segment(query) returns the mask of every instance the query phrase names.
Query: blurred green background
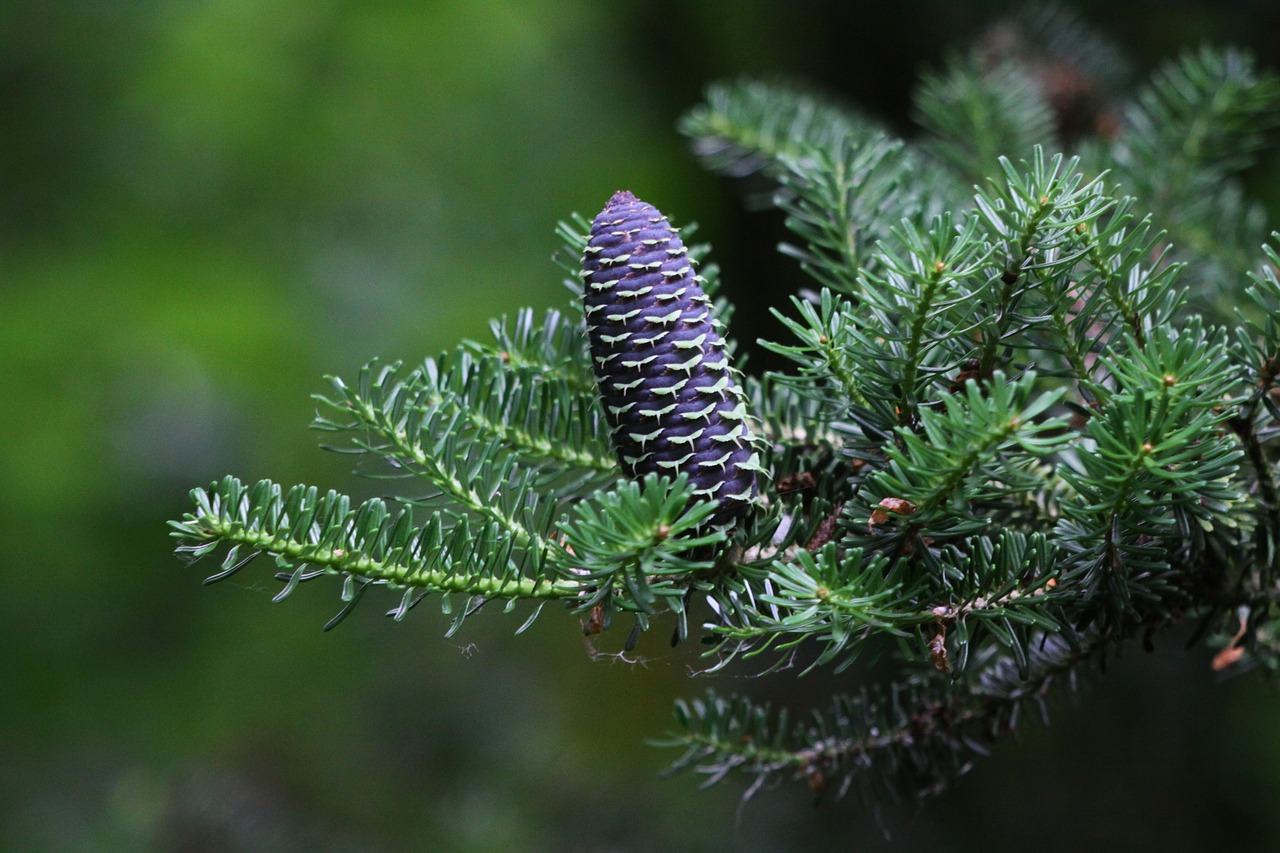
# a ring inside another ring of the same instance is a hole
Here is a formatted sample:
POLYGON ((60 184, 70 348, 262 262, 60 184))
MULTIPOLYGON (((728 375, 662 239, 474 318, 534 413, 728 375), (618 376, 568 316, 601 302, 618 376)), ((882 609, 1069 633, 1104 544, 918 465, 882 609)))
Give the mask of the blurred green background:
MULTIPOLYGON (((699 793, 692 778, 658 779, 669 755, 643 743, 668 731, 672 699, 706 687, 687 673, 693 651, 646 639, 644 667, 588 660, 575 619, 549 610, 526 637, 511 637, 521 618, 482 613, 451 640, 433 606, 396 625, 370 604, 328 635, 319 628, 338 608, 335 585, 316 584, 278 606, 264 566, 207 589, 199 584, 214 564, 186 567, 172 556, 163 521, 186 511, 188 489, 229 473, 375 493, 305 431, 324 374, 350 375, 372 356, 411 361, 485 333, 487 317, 565 302, 552 227, 573 210, 592 216, 616 188, 631 188, 679 221, 700 220, 739 307, 740 338, 775 333, 759 295, 796 274, 772 249, 782 234, 777 216, 744 213, 732 187, 699 171, 673 125, 709 81, 742 73, 790 74, 846 96, 907 131, 906 98, 918 70, 984 28, 1003 7, 990 3, 709 2, 230 0, 11 0, 0 7, 0 343, 5 409, 0 465, 0 849, 18 851, 764 850, 877 848, 904 850, 1269 848, 1280 835, 1280 722, 1275 694, 1250 676, 1215 685, 1205 653, 1183 654, 1179 635, 1159 638, 1155 654, 1132 651, 1058 708, 1052 727, 1031 726, 923 812, 888 807, 879 819, 850 801, 814 807, 799 786, 768 791, 741 809, 737 782, 699 793)), ((1138 71, 1199 41, 1247 45, 1276 68, 1280 19, 1273 2, 1160 2, 1080 4, 1080 11, 1128 50, 1138 71)), ((718 685, 815 703, 833 681, 784 675, 718 685)), ((1250 184, 1280 224, 1274 153, 1250 184)))

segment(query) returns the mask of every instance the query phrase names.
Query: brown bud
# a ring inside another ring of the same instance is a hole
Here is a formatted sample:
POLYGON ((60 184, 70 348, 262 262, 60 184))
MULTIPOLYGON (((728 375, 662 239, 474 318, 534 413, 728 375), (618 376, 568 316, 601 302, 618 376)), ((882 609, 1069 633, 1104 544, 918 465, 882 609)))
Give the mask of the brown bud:
POLYGON ((872 512, 869 523, 869 527, 874 527, 888 522, 893 515, 910 515, 917 511, 918 507, 906 499, 890 497, 879 502, 876 509, 872 512))
POLYGON ((929 639, 929 653, 931 662, 937 670, 943 673, 949 673, 951 667, 945 641, 946 635, 945 627, 940 625, 938 632, 929 639))

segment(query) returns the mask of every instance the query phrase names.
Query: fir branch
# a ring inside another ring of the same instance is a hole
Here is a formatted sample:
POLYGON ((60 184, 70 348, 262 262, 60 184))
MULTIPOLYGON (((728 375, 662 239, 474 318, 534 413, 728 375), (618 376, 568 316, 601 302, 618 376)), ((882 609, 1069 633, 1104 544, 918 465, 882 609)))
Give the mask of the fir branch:
MULTIPOLYGON (((425 524, 415 525, 410 507, 394 511, 383 501, 375 498, 353 508, 349 498, 334 491, 321 495, 316 488, 299 485, 287 489, 264 479, 250 488, 229 476, 205 489, 192 490, 195 511, 170 524, 173 536, 182 543, 177 550, 198 559, 224 546, 229 548, 219 571, 205 582, 226 579, 263 553, 273 556, 288 585, 276 599, 281 600, 300 583, 321 575, 340 575, 346 584, 376 584, 405 591, 400 607, 391 614, 399 618, 424 594, 463 594, 481 600, 495 599, 572 600, 581 594, 582 586, 554 571, 545 551, 515 548, 516 543, 497 522, 473 524, 464 517, 452 520, 439 510, 430 515, 425 524)), ((352 601, 349 589, 343 600, 352 601)))
POLYGON ((921 203, 904 178, 918 166, 905 151, 902 142, 877 133, 860 137, 842 136, 827 147, 796 156, 781 156, 777 170, 780 186, 776 204, 787 214, 786 226, 806 243, 803 248, 784 243, 779 250, 799 260, 803 269, 822 285, 844 294, 855 295, 861 291, 858 279, 864 265, 875 261, 870 252, 877 242, 888 237, 893 224, 918 214, 921 203))
POLYGON ((639 632, 666 611, 684 638, 694 600, 706 601, 710 671, 736 661, 842 669, 869 652, 899 666, 888 685, 834 698, 831 712, 798 724, 746 700, 708 699, 678 706, 680 767, 718 780, 738 770, 753 780, 747 794, 784 775, 877 797, 942 789, 1065 676, 1133 637, 1190 614, 1225 647, 1226 666, 1243 655, 1280 671, 1270 623, 1280 612, 1280 277, 1280 253, 1270 246, 1257 264, 1261 216, 1237 179, 1280 116, 1280 81, 1238 52, 1203 50, 1166 66, 1126 112, 1121 136, 1107 119, 1116 63, 1089 82, 1102 138, 1078 140, 1078 159, 1055 154, 1059 136, 1076 140, 1055 81, 1080 81, 1107 46, 1052 12, 998 31, 917 89, 922 142, 899 142, 859 115, 794 89, 746 81, 715 86, 681 124, 709 168, 766 185, 798 241, 784 248, 817 284, 778 316, 786 337, 762 344, 791 363, 708 407, 679 391, 721 395, 737 377, 700 347, 719 352, 728 310, 705 246, 684 247, 655 211, 620 191, 594 224, 576 215, 558 227, 574 305, 566 313, 525 311, 493 323, 492 341, 470 342, 410 369, 371 361, 350 384, 335 378, 314 423, 411 494, 355 505, 340 493, 227 479, 191 493, 195 508, 170 526, 184 556, 221 555, 210 582, 236 574, 260 556, 273 558, 282 599, 317 576, 341 578, 342 620, 376 586, 397 591, 396 619, 432 594, 457 627, 487 601, 567 604, 591 635, 628 613, 639 632), (712 411, 761 439, 742 450, 731 509, 705 497, 729 456, 689 451, 712 411), (625 434, 641 450, 625 466, 657 454, 682 477, 622 479, 603 415, 619 419, 634 405, 642 418, 684 414, 625 434), (586 279, 610 296, 592 308, 613 327, 588 341, 579 258, 599 254, 586 279), (682 306, 640 318, 655 334, 632 341, 644 294, 682 306), (608 384, 633 398, 602 408, 591 357, 606 365, 608 384), (1249 303, 1226 331, 1196 315, 1198 309, 1220 322, 1246 283, 1249 303), (630 271, 655 277, 650 286, 613 288, 630 271), (654 351, 670 325, 678 358, 654 351), (649 409, 647 381, 673 400, 649 409), (718 371, 716 382, 687 379, 704 366, 718 371))
POLYGON ((1086 445, 1062 474, 1078 493, 1074 499, 1063 501, 1058 537, 1070 555, 1071 569, 1063 575, 1080 588, 1080 599, 1086 610, 1098 594, 1114 617, 1144 619, 1167 614, 1169 606, 1186 596, 1173 549, 1200 529, 1212 530, 1215 525, 1234 526, 1231 511, 1244 498, 1235 479, 1241 452, 1236 442, 1216 428, 1232 415, 1221 404, 1234 379, 1223 365, 1224 343, 1207 335, 1197 322, 1181 332, 1167 327, 1154 331, 1145 348, 1126 347, 1124 356, 1108 360, 1107 366, 1119 389, 1094 388, 1101 409, 1084 430, 1086 445))
POLYGON ((792 725, 785 708, 777 712, 742 697, 725 699, 710 690, 703 699, 677 702, 674 716, 681 731, 656 744, 684 751, 672 764, 669 773, 692 771, 706 777, 709 786, 736 772, 752 779, 744 796, 748 798, 782 775, 805 782, 817 797, 833 790, 841 797, 855 788, 867 803, 906 796, 933 797, 970 769, 974 758, 987 755, 987 744, 1016 729, 1026 706, 1037 708, 1046 719, 1049 691, 1095 653, 1096 643, 1083 641, 1074 647, 1051 635, 1031 644, 1026 677, 1020 677, 1015 666, 997 658, 975 678, 950 688, 939 686, 935 680, 910 680, 883 691, 868 689, 854 696, 835 696, 829 712, 792 725))
POLYGON ((461 349, 481 355, 495 355, 513 370, 534 375, 543 380, 558 380, 575 392, 594 395, 594 378, 587 355, 587 341, 579 317, 571 319, 554 310, 547 310, 540 324, 533 309, 522 309, 513 320, 507 318, 491 321, 490 328, 494 338, 493 343, 464 341, 461 349))
MULTIPOLYGON (((569 382, 559 380, 549 366, 512 366, 510 352, 475 356, 464 350, 425 361, 420 367, 403 375, 397 364, 380 370, 375 362, 363 368, 354 390, 337 378, 329 379, 338 395, 333 399, 317 395, 315 399, 348 418, 341 420, 318 416, 315 427, 323 430, 362 433, 383 423, 400 423, 416 413, 426 423, 449 412, 448 431, 463 430, 475 440, 493 443, 498 452, 510 452, 530 467, 577 468, 598 478, 617 476, 617 463, 605 440, 606 430, 594 395, 574 391, 569 382)), ((432 440, 432 430, 418 427, 413 438, 406 437, 400 447, 385 448, 398 467, 411 468, 436 451, 427 447, 432 440)))
POLYGON ((868 121, 833 103, 789 86, 745 79, 736 82, 714 84, 706 90, 704 103, 684 114, 678 125, 679 131, 691 139, 695 153, 709 169, 731 177, 742 177, 763 171, 774 176, 783 158, 802 159, 817 151, 827 151, 851 137, 858 138, 875 129, 868 121))
POLYGON ((648 628, 643 617, 654 613, 660 600, 672 611, 681 612, 688 583, 693 576, 709 571, 714 565, 714 552, 708 548, 726 541, 724 531, 710 528, 708 523, 718 507, 716 501, 693 501, 694 487, 684 474, 673 481, 650 474, 642 482, 628 481, 592 501, 575 505, 571 515, 560 522, 565 548, 572 561, 574 575, 588 591, 579 609, 603 605, 609 615, 617 608, 635 611, 641 616, 641 628, 648 628))
POLYGON ((1042 147, 1036 146, 1030 161, 1023 161, 1023 172, 1005 158, 999 159, 1004 180, 992 183, 990 190, 980 190, 975 198, 977 217, 991 236, 995 266, 988 312, 980 324, 979 375, 988 375, 996 366, 1002 349, 1054 315, 1037 310, 1023 310, 1024 303, 1035 305, 1035 290, 1046 284, 1060 281, 1059 274, 1068 271, 1086 251, 1080 244, 1080 233, 1085 233, 1110 211, 1115 202, 1103 192, 1100 179, 1085 181, 1076 159, 1067 160, 1060 154, 1046 160, 1042 147))
POLYGON ((463 593, 469 600, 450 632, 487 600, 565 601, 581 612, 603 604, 609 618, 617 609, 651 615, 658 600, 680 613, 691 577, 711 568, 706 549, 724 541, 724 532, 704 529, 716 502, 691 502, 692 489, 683 477, 674 482, 650 476, 643 483, 627 482, 576 505, 572 514, 559 521, 561 536, 554 540, 541 535, 523 543, 498 521, 476 522, 443 509, 431 513, 424 524, 414 523, 412 506, 395 510, 377 497, 353 508, 348 496, 300 485, 287 489, 266 480, 249 487, 232 477, 192 492, 195 511, 170 524, 180 552, 196 559, 226 548, 220 570, 205 581, 214 582, 230 577, 263 553, 272 556, 286 585, 275 600, 286 598, 301 583, 326 574, 344 578, 344 599, 353 605, 369 584, 403 591, 400 605, 387 614, 400 619, 427 594, 442 594, 442 610, 451 612, 450 595, 463 593))
MULTIPOLYGON (((1280 489, 1276 481, 1273 444, 1280 435, 1280 407, 1275 400, 1275 392, 1280 382, 1280 255, 1273 245, 1263 246, 1266 262, 1260 274, 1251 274, 1252 283, 1245 293, 1262 319, 1254 319, 1237 307, 1241 321, 1230 352, 1240 374, 1247 378, 1246 392, 1237 414, 1229 423, 1242 444, 1262 516, 1254 531, 1252 570, 1237 572, 1238 582, 1254 600, 1267 596, 1280 577, 1280 489)), ((1280 242, 1280 233, 1273 233, 1272 239, 1280 242)))
POLYGON ((1277 124, 1280 101, 1280 80, 1272 72, 1258 69, 1252 57, 1242 52, 1203 47, 1162 64, 1125 112, 1126 133, 1117 140, 1112 156, 1117 164, 1134 182, 1134 192, 1158 211, 1168 211, 1196 185, 1208 186, 1252 164, 1254 152, 1264 145, 1267 132, 1277 124))
POLYGON ((751 605, 731 608, 715 597, 710 602, 721 620, 705 626, 713 638, 718 670, 732 660, 757 658, 766 652, 778 654, 777 667, 791 660, 794 650, 815 643, 821 648, 804 670, 830 665, 839 673, 870 648, 876 635, 902 639, 915 637, 919 660, 932 662, 940 671, 963 672, 972 651, 991 641, 1009 653, 1023 672, 1034 631, 1070 631, 1065 607, 1075 593, 1056 589, 1056 551, 1044 534, 1028 536, 1004 530, 995 541, 974 536, 950 554, 958 571, 944 573, 942 585, 926 575, 913 576, 906 564, 856 549, 842 551, 833 543, 774 562, 761 572, 744 566, 739 572, 755 588, 751 605))
POLYGON ((804 447, 831 452, 842 442, 821 407, 812 398, 799 394, 792 385, 782 381, 772 374, 762 378, 744 377, 744 389, 750 409, 757 419, 762 438, 776 446, 804 447))
POLYGON ((378 367, 374 362, 361 370, 354 389, 335 376, 330 379, 337 396, 317 399, 347 418, 341 421, 318 416, 315 423, 317 429, 350 433, 352 449, 384 460, 393 477, 421 477, 434 491, 407 501, 427 505, 444 501, 457 510, 483 518, 508 531, 520 548, 543 552, 548 545, 538 531, 544 528, 546 511, 538 513, 537 472, 520 466, 518 458, 510 453, 503 436, 475 436, 467 430, 468 413, 454 405, 419 405, 405 383, 396 380, 395 366, 378 367))
MULTIPOLYGON (((830 506, 846 497, 845 481, 851 461, 842 457, 844 441, 822 404, 811 397, 803 396, 793 387, 766 376, 760 381, 747 376, 744 387, 749 409, 754 415, 760 441, 762 467, 771 474, 775 493, 788 502, 810 507, 823 519, 830 506), (828 507, 813 507, 816 500, 828 507)), ((770 539, 777 529, 775 525, 769 532, 770 539)), ((775 524, 783 524, 780 516, 775 524)))
POLYGON ((738 658, 755 658, 768 651, 786 653, 804 643, 818 643, 822 648, 807 669, 838 662, 836 672, 850 666, 873 633, 906 636, 914 625, 937 618, 920 612, 915 603, 923 594, 919 581, 911 585, 900 567, 891 571, 884 556, 866 554, 860 549, 842 551, 831 541, 816 551, 800 550, 784 559, 776 559, 765 570, 739 569, 752 588, 750 603, 737 603, 732 607, 714 597, 709 601, 720 620, 705 626, 714 639, 713 653, 720 658, 715 670, 738 658))
POLYGON ((930 573, 940 570, 931 544, 978 533, 990 523, 988 504, 1006 494, 1019 494, 1039 482, 1033 474, 1020 470, 1022 464, 1058 451, 1068 437, 1065 417, 1041 417, 1062 397, 1062 389, 1032 397, 1037 377, 1031 373, 1011 382, 998 372, 987 385, 970 380, 959 394, 940 393, 936 408, 920 411, 919 431, 898 427, 897 442, 886 447, 884 466, 867 476, 855 500, 848 504, 844 513, 847 547, 863 547, 893 555, 916 554, 930 573))
POLYGON ((986 249, 973 238, 973 228, 955 229, 946 215, 925 231, 907 222, 893 230, 894 245, 881 247, 875 273, 865 269, 861 278, 859 310, 853 310, 852 303, 824 288, 816 304, 794 296, 792 301, 802 318, 798 321, 773 311, 799 343, 786 344, 764 341, 761 345, 792 360, 800 367, 797 374, 778 374, 775 379, 815 398, 837 413, 851 404, 863 406, 883 431, 913 420, 920 401, 929 398, 926 388, 936 383, 938 374, 969 357, 969 349, 948 332, 972 325, 971 314, 980 308, 974 292, 985 284, 973 278, 981 268, 986 249))
POLYGON ((1076 592, 1060 584, 1058 577, 1061 552, 1046 533, 1026 534, 1006 527, 995 537, 975 536, 958 546, 951 546, 950 563, 960 570, 944 573, 948 602, 931 608, 938 620, 927 640, 930 660, 941 672, 964 673, 971 655, 982 658, 988 638, 1011 657, 1022 679, 1029 677, 1030 651, 1035 641, 1046 634, 1076 639, 1070 613, 1076 592))
POLYGON ((983 285, 975 279, 987 251, 975 237, 975 222, 953 229, 950 215, 942 215, 925 232, 906 222, 894 232, 897 246, 884 248, 883 277, 868 274, 868 284, 876 293, 868 299, 879 328, 867 323, 857 341, 862 349, 863 368, 878 363, 881 369, 864 371, 865 382, 875 375, 881 396, 896 389, 894 408, 899 424, 916 424, 920 405, 931 397, 929 390, 937 372, 929 366, 938 363, 948 368, 969 355, 945 344, 954 338, 943 333, 943 328, 966 329, 972 324, 972 313, 983 285))
POLYGON ((761 341, 762 346, 795 362, 800 369, 796 374, 770 373, 770 382, 790 387, 836 416, 850 403, 863 401, 857 377, 857 368, 849 355, 855 333, 850 303, 825 288, 815 305, 812 301, 796 296, 791 301, 802 319, 798 321, 790 318, 775 309, 770 311, 793 335, 799 343, 789 344, 761 341))
POLYGON ((1054 116, 1036 82, 1019 64, 1008 63, 986 68, 977 57, 964 59, 953 57, 941 73, 926 73, 913 97, 916 121, 932 136, 923 143, 924 150, 955 170, 959 182, 966 185, 980 183, 1001 157, 1026 156, 1035 144, 1057 150, 1054 116))
POLYGON ((1090 226, 1084 233, 1087 249, 1086 260, 1089 272, 1082 289, 1084 293, 1096 293, 1101 300, 1080 313, 1091 322, 1091 338, 1097 342, 1120 340, 1125 333, 1140 347, 1144 346, 1148 331, 1166 324, 1174 319, 1182 295, 1174 288, 1185 265, 1167 261, 1168 246, 1163 232, 1152 232, 1150 215, 1135 222, 1133 198, 1120 199, 1112 216, 1100 227, 1090 226), (1121 330, 1111 328, 1118 321, 1121 330))
POLYGON ((1225 269, 1233 278, 1248 270, 1254 247, 1262 240, 1261 216, 1254 205, 1243 204, 1234 177, 1254 161, 1254 153, 1266 143, 1280 119, 1280 78, 1271 71, 1258 69, 1253 58, 1243 52, 1205 47, 1164 63, 1124 112, 1124 132, 1111 146, 1108 157, 1118 181, 1159 217, 1177 251, 1178 259, 1190 262, 1193 281, 1219 287, 1221 278, 1212 278, 1213 271, 1225 269))

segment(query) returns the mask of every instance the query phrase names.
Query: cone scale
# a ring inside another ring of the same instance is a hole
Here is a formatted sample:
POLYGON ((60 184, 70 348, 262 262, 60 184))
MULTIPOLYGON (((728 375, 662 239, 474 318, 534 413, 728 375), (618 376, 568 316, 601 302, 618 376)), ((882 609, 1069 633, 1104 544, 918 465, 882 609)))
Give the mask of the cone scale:
POLYGON ((747 418, 742 390, 730 367, 719 323, 712 317, 710 300, 702 289, 682 241, 660 211, 625 191, 616 193, 593 222, 583 258, 584 310, 593 365, 613 444, 625 475, 638 479, 654 472, 672 477, 686 473, 700 498, 721 501, 712 524, 732 524, 741 518, 756 495, 759 464, 747 418))

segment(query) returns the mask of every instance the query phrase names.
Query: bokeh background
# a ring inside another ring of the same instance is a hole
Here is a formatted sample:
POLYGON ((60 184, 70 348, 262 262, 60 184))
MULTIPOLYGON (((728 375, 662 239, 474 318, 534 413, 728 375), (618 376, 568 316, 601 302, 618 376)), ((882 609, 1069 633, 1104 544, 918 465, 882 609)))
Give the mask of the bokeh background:
MULTIPOLYGON (((773 250, 783 231, 776 215, 744 212, 734 188, 698 170, 673 124, 709 81, 744 73, 788 75, 852 99, 908 134, 907 96, 919 70, 983 30, 1005 7, 992 3, 709 2, 234 0, 9 0, 0 7, 0 850, 23 851, 762 850, 1269 849, 1280 834, 1280 697, 1252 676, 1216 683, 1204 653, 1183 653, 1179 636, 1160 637, 1154 654, 1133 650, 1059 706, 1051 727, 1028 726, 945 797, 921 810, 887 807, 878 817, 852 802, 813 803, 799 786, 767 791, 742 808, 738 782, 699 792, 692 777, 658 778, 670 755, 643 743, 669 730, 671 701, 707 686, 687 674, 691 651, 648 641, 643 667, 588 660, 575 619, 549 610, 527 636, 511 636, 521 619, 485 613, 445 640, 446 619, 427 605, 398 625, 369 604, 328 635, 319 628, 338 608, 335 585, 316 584, 277 606, 262 566, 212 588, 171 555, 164 522, 186 510, 188 489, 229 473, 374 493, 305 430, 324 374, 350 375, 372 356, 413 361, 485 332, 488 317, 565 302, 552 227, 573 210, 592 215, 616 188, 629 188, 711 238, 746 339, 773 333, 762 296, 796 274, 773 250)), ((1078 3, 1080 13, 1123 46, 1139 75, 1189 44, 1236 43, 1278 66, 1280 18, 1273 2, 1078 3)), ((833 683, 784 675, 718 685, 814 703, 833 683)), ((1250 176, 1250 188, 1280 224, 1280 169, 1273 151, 1250 176)))

